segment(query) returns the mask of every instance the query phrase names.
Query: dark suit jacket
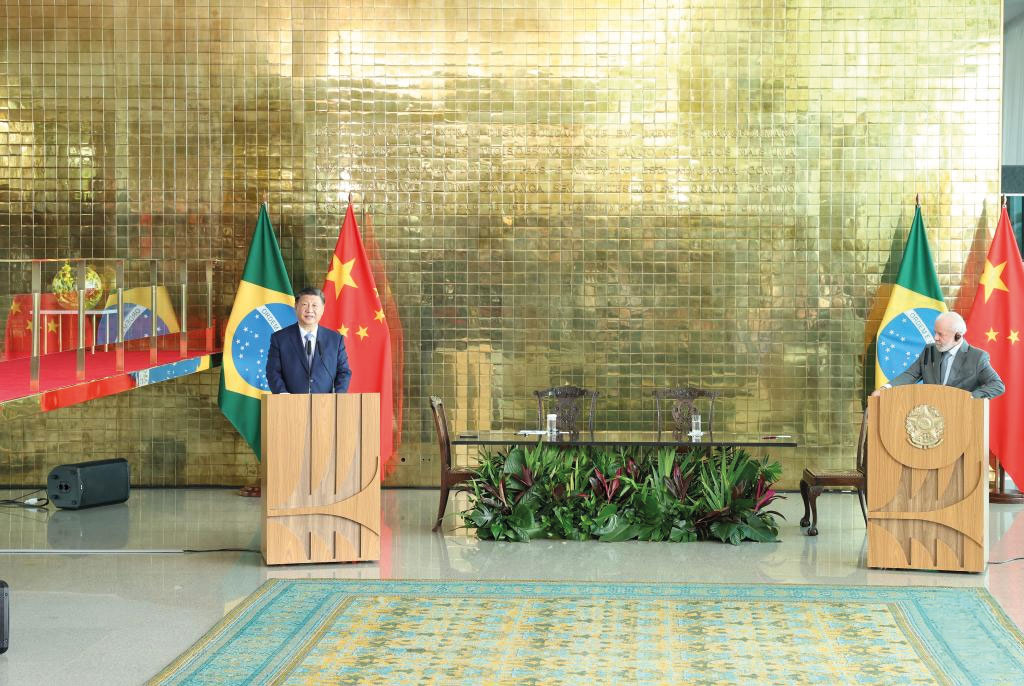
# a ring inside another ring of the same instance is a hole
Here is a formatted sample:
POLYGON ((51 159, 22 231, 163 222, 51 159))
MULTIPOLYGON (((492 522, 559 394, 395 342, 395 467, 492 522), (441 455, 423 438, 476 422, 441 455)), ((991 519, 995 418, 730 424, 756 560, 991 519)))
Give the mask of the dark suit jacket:
MULTIPOLYGON (((947 384, 970 392, 976 398, 994 398, 1005 392, 1005 386, 991 365, 988 353, 963 341, 959 350, 953 360, 947 384)), ((941 384, 940 369, 942 353, 937 350, 935 344, 929 344, 922 352, 915 362, 904 372, 889 382, 894 386, 913 383, 920 381, 927 384, 941 384)))
POLYGON ((318 326, 311 375, 298 324, 293 324, 272 334, 267 360, 266 373, 268 384, 272 393, 332 393, 342 393, 347 391, 351 375, 343 338, 338 332, 318 326))

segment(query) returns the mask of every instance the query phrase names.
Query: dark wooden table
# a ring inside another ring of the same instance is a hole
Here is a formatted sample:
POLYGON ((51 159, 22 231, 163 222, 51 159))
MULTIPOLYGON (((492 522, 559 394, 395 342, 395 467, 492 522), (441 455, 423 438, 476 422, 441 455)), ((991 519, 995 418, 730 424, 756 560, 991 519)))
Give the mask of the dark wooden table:
POLYGON ((707 433, 701 441, 692 441, 688 435, 679 436, 669 432, 626 432, 608 431, 582 432, 573 434, 563 432, 555 439, 548 438, 547 434, 528 434, 500 431, 464 432, 457 435, 451 445, 534 445, 540 442, 560 447, 589 446, 691 447, 711 449, 718 447, 798 447, 795 437, 788 435, 742 435, 716 431, 713 438, 707 433))

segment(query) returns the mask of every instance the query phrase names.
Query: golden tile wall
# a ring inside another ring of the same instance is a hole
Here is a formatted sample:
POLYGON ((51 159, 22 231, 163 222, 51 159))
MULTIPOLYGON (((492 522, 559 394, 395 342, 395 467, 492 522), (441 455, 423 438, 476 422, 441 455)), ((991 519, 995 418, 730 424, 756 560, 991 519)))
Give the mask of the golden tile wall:
MULTIPOLYGON (((459 430, 477 422, 514 429, 535 421, 531 389, 569 382, 601 390, 600 426, 645 428, 653 422, 652 387, 688 383, 727 390, 718 418, 735 431, 796 433, 803 447, 778 453, 791 486, 805 464, 849 464, 865 381, 864 360, 879 282, 892 274, 920 192, 942 285, 950 302, 959 293, 964 262, 983 253, 998 193, 1001 38, 1001 0, 820 1, 448 2, 267 2, 115 0, 80 3, 7 0, 0 53, 0 257, 173 257, 222 259, 217 310, 226 316, 255 220, 257 202, 267 195, 288 268, 297 284, 322 282, 349 192, 369 214, 404 329, 404 444, 394 484, 434 484, 437 458, 426 395, 445 395, 459 430)), ((52 463, 125 453, 152 483, 238 483, 251 471, 251 456, 215 410, 215 371, 45 416, 7 421, 0 434, 14 448, 0 482, 38 481, 52 463), (161 454, 184 468, 157 478, 161 454)))

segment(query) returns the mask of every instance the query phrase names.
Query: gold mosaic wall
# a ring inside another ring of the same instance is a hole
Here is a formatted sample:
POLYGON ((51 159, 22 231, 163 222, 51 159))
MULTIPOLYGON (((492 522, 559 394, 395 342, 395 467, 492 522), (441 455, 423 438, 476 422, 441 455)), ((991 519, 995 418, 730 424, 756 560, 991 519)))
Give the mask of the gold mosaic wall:
MULTIPOLYGON (((803 447, 777 453, 791 487, 805 464, 848 466, 865 385, 865 352, 880 282, 892 275, 920 192, 940 277, 949 302, 959 293, 965 264, 983 254, 998 194, 1002 0, 669 1, 619 2, 268 2, 115 0, 73 3, 7 0, 0 38, 0 257, 165 257, 221 259, 217 309, 226 317, 261 199, 267 194, 288 268, 297 284, 322 282, 348 195, 373 216, 374 236, 398 306, 404 337, 404 442, 393 484, 436 484, 437 458, 426 396, 444 396, 456 425, 518 428, 536 421, 531 390, 569 382, 600 389, 599 426, 644 429, 653 423, 652 388, 685 383, 724 389, 719 425, 741 432, 795 433, 803 447)), ((132 459, 138 481, 155 483, 239 483, 252 473, 252 458, 216 410, 216 370, 55 413, 5 421, 0 436, 10 452, 0 482, 38 482, 53 463, 123 454, 132 459)))

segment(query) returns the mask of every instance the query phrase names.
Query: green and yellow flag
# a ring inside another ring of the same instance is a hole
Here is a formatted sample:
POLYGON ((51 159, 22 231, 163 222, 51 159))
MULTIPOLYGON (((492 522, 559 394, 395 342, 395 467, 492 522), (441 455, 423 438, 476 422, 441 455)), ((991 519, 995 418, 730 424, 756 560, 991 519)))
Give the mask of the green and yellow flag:
POLYGON ((261 456, 260 423, 260 396, 269 391, 265 370, 271 334, 296 322, 293 291, 265 205, 260 206, 258 221, 225 332, 222 369, 218 401, 222 412, 249 444, 259 460, 261 456))
POLYGON ((933 332, 935 320, 940 313, 947 310, 939 284, 930 251, 920 209, 917 207, 895 284, 877 333, 875 388, 880 387, 904 371, 914 362, 926 345, 934 342, 933 332))

